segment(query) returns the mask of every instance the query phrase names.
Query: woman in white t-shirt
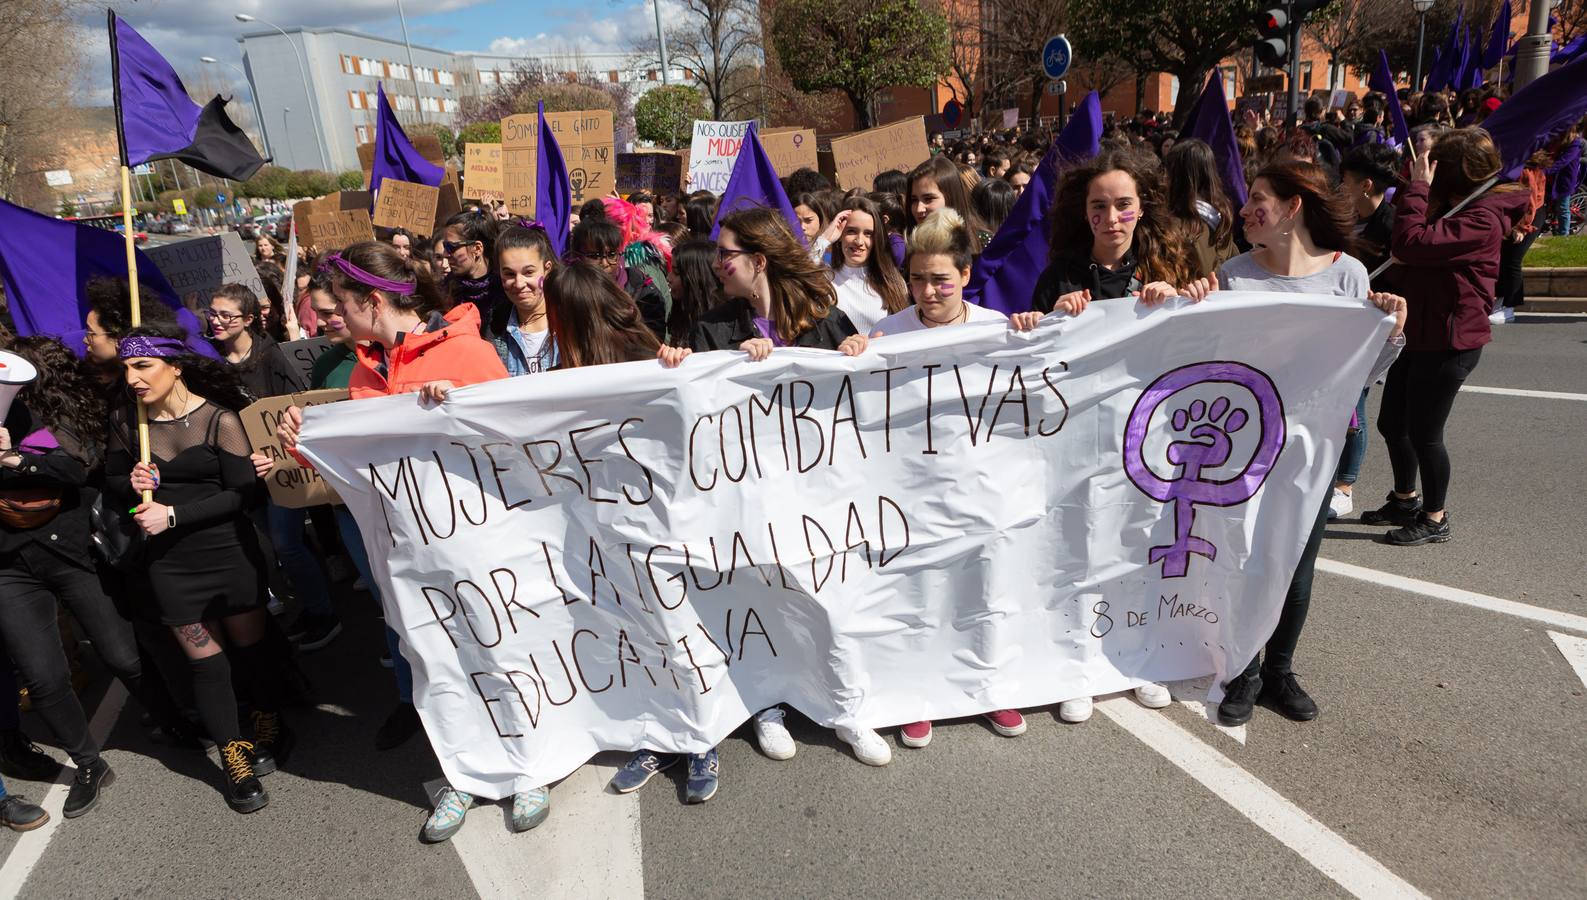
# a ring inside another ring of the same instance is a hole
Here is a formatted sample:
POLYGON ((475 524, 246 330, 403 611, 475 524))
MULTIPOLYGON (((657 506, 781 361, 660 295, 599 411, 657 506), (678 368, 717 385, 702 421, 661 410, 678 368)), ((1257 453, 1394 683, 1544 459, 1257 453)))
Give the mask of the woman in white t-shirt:
MULTIPOLYGON (((963 291, 970 279, 973 257, 969 234, 960 215, 953 208, 943 207, 928 214, 907 236, 905 268, 908 273, 908 288, 914 303, 878 321, 869 336, 874 339, 888 335, 975 322, 1008 321, 1015 330, 1025 331, 1034 328, 1043 315, 1037 312, 1016 313, 1011 320, 999 312, 963 300, 963 291)), ((1027 729, 1024 718, 1018 710, 1006 709, 984 713, 992 729, 1002 736, 1011 737, 1021 734, 1027 729)), ((932 722, 922 721, 901 726, 900 742, 908 747, 919 748, 929 745, 932 735, 932 722)))
POLYGON ((816 239, 810 249, 813 258, 821 259, 829 248, 833 251, 830 256, 831 274, 839 308, 850 318, 858 333, 865 334, 884 317, 904 309, 909 303, 909 293, 903 277, 896 267, 886 236, 884 218, 878 206, 866 197, 857 195, 847 199, 827 227, 816 239))

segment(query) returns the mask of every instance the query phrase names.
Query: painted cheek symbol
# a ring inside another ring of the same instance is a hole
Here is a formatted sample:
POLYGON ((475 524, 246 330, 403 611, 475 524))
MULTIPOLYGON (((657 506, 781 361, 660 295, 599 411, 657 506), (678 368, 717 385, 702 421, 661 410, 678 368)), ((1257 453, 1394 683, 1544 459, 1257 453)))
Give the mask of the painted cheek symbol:
POLYGON ((1096 229, 1100 229, 1103 219, 1103 215, 1099 213, 1091 215, 1090 222, 1094 230, 1096 229))
POLYGON ((1119 214, 1118 219, 1121 224, 1126 224, 1136 221, 1139 215, 1138 212, 1132 211, 1124 211, 1119 214))
POLYGON ((1254 219, 1259 226, 1265 226, 1267 218, 1266 213, 1264 209, 1259 208, 1254 211, 1253 216, 1254 219))

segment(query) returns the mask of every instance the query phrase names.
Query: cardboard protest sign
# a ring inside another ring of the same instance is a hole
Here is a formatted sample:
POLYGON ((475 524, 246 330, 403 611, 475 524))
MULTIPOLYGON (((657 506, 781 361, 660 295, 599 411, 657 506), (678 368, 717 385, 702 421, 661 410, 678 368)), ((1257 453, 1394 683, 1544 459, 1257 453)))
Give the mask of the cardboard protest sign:
POLYGON ((464 186, 462 198, 489 201, 505 201, 502 176, 502 145, 495 143, 467 143, 465 147, 464 186))
POLYGON ((237 232, 227 232, 216 236, 194 238, 167 244, 146 246, 143 251, 156 265, 182 299, 184 305, 191 310, 207 308, 211 295, 223 284, 235 283, 247 287, 260 297, 265 296, 265 290, 246 248, 237 232))
MULTIPOLYGON (((608 109, 546 114, 547 124, 556 138, 567 167, 574 208, 588 200, 609 195, 616 187, 616 162, 613 115, 608 109)), ((501 120, 503 189, 510 209, 517 216, 534 217, 536 152, 538 143, 538 121, 535 113, 508 117, 501 120)))
POLYGON ((682 162, 678 154, 668 151, 631 152, 617 154, 617 171, 616 176, 618 190, 625 195, 640 190, 656 193, 672 193, 680 190, 682 177, 682 162))
MULTIPOLYGON (((447 163, 438 139, 434 134, 409 135, 410 142, 424 159, 438 166, 443 166, 447 163)), ((358 144, 357 151, 361 166, 366 176, 366 185, 373 166, 375 143, 358 144)))
POLYGON ((365 191, 343 191, 320 198, 298 202, 293 208, 294 226, 302 244, 313 247, 319 252, 340 249, 354 243, 376 239, 369 211, 369 193, 365 191))
POLYGON ((736 352, 699 353, 675 370, 639 361, 461 387, 440 407, 403 394, 307 412, 300 446, 358 519, 387 623, 400 634, 417 674, 414 701, 450 786, 492 799, 560 780, 600 751, 705 752, 761 709, 786 702, 820 726, 868 728, 1059 703, 1156 682, 1205 677, 1212 702, 1272 635, 1290 579, 1332 481, 1347 421, 1393 321, 1358 299, 1250 291, 1172 310, 1098 301, 1073 322, 1052 317, 1025 335, 998 321, 900 333, 873 340, 859 359, 792 351, 755 364, 736 352))
POLYGON ((254 452, 269 456, 275 464, 265 480, 272 500, 279 506, 296 509, 324 504, 341 502, 335 491, 314 468, 301 465, 295 458, 283 451, 276 435, 276 426, 287 407, 296 406, 305 410, 315 406, 347 400, 350 392, 346 388, 318 390, 265 398, 246 407, 240 414, 247 435, 254 452))
POLYGON ((296 391, 306 390, 311 382, 311 374, 314 361, 333 346, 327 337, 316 337, 276 344, 276 351, 284 361, 286 370, 297 374, 297 383, 292 389, 296 391))
POLYGON ((688 184, 689 190, 708 190, 719 195, 723 193, 731 176, 733 165, 740 151, 744 136, 750 125, 749 121, 719 121, 695 120, 689 158, 688 184))
POLYGON ((801 168, 817 169, 819 165, 816 134, 814 130, 794 127, 783 127, 757 132, 763 148, 778 175, 784 178, 801 168))
POLYGON ((839 187, 845 190, 856 188, 868 191, 872 189, 875 176, 881 172, 895 169, 906 173, 930 157, 922 116, 916 116, 892 124, 833 139, 830 154, 823 154, 823 172, 835 180, 839 187))
POLYGON ((415 235, 428 235, 433 231, 440 192, 438 188, 425 185, 398 181, 388 178, 382 181, 372 221, 376 227, 402 228, 415 235))

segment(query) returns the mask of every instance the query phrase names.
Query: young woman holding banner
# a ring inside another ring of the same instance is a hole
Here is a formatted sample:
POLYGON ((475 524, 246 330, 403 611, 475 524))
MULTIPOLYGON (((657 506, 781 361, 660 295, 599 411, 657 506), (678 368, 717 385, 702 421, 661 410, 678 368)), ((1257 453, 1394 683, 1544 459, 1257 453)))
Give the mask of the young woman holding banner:
POLYGON ((860 333, 867 333, 882 318, 903 309, 909 302, 908 289, 893 260, 881 212, 875 203, 863 196, 852 196, 845 201, 844 205, 810 247, 810 255, 819 261, 835 243, 835 252, 831 254, 830 271, 839 309, 845 313, 860 333))
MULTIPOLYGON (((733 212, 723 220, 718 237, 717 276, 728 299, 705 314, 694 328, 687 347, 662 346, 657 355, 667 367, 679 365, 691 352, 730 349, 746 351, 751 361, 765 361, 777 347, 790 346, 838 351, 851 356, 861 354, 868 342, 837 305, 837 296, 825 269, 803 247, 782 215, 761 206, 733 212)), ((753 720, 759 750, 772 759, 789 759, 797 749, 783 721, 783 710, 776 706, 758 713, 753 720)), ((838 728, 837 735, 850 745, 859 761, 881 767, 892 760, 889 746, 873 729, 838 728)))
MULTIPOLYGON (((1271 163, 1258 172, 1241 213, 1246 234, 1254 249, 1223 264, 1209 289, 1327 294, 1368 301, 1398 319, 1366 384, 1372 383, 1394 361, 1404 343, 1406 301, 1397 295, 1372 292, 1364 265, 1348 253, 1355 243, 1356 214, 1348 197, 1333 188, 1324 169, 1313 163, 1290 159, 1271 163)), ((1222 725, 1234 726, 1248 721, 1259 698, 1293 721, 1309 721, 1319 714, 1316 704, 1299 685, 1290 666, 1309 607, 1315 563, 1328 517, 1329 504, 1327 496, 1314 515, 1312 528, 1288 590, 1277 626, 1262 652, 1241 673, 1228 682, 1217 714, 1222 725)), ((1338 460, 1318 460, 1333 470, 1338 460)), ((1206 290, 1191 291, 1192 300, 1201 298, 1206 290)))
POLYGON ((250 401, 231 370, 195 354, 184 344, 181 328, 146 326, 132 329, 119 343, 128 387, 147 412, 151 462, 139 462, 138 421, 132 407, 113 411, 106 462, 106 499, 135 509, 135 520, 145 536, 143 561, 158 619, 172 630, 190 665, 192 694, 202 723, 217 744, 227 779, 226 801, 236 812, 254 812, 269 802, 258 777, 283 765, 296 739, 281 717, 286 673, 279 643, 268 638, 264 558, 246 508, 257 498, 256 474, 249 457, 251 448, 238 414, 250 401), (232 672, 247 689, 253 704, 253 741, 241 738, 232 672), (139 493, 154 493, 146 503, 139 493))
MULTIPOLYGON (((444 314, 439 311, 440 298, 430 277, 388 244, 362 242, 325 256, 320 263, 336 301, 335 312, 345 326, 349 340, 356 342, 356 364, 347 384, 353 399, 417 392, 426 402, 443 402, 453 388, 507 377, 507 371, 492 345, 480 337, 479 313, 473 303, 460 303, 444 314)), ((437 797, 435 807, 420 835, 427 842, 445 841, 456 833, 476 798, 447 786, 437 797)), ((538 826, 549 814, 549 792, 543 787, 515 794, 511 816, 512 828, 520 832, 538 826)), ((302 423, 302 410, 291 406, 283 415, 277 430, 284 450, 294 451, 302 423)))
MULTIPOLYGON (((965 301, 962 292, 969 283, 973 261, 972 247, 961 217, 952 208, 942 208, 932 212, 912 230, 907 239, 906 265, 909 273, 909 291, 914 303, 880 320, 871 332, 872 339, 919 330, 986 321, 1011 321, 1002 314, 965 301)), ((997 734, 1013 738, 1025 732, 1026 722, 1019 710, 1005 709, 985 713, 984 717, 997 734)), ((923 748, 929 744, 933 734, 932 721, 921 721, 902 726, 899 741, 909 748, 923 748)), ((1027 331, 1035 327, 1042 315, 1036 312, 1016 313, 1010 323, 1016 330, 1027 331)))

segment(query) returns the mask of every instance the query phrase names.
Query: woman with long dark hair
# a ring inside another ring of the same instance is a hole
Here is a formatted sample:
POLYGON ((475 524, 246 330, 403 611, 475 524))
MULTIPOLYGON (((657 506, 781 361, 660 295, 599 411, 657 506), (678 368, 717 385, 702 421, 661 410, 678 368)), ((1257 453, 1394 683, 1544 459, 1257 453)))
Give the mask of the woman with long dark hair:
POLYGON ((1229 200, 1225 195, 1217 171, 1216 160, 1209 145, 1200 139, 1188 138, 1175 143, 1163 159, 1167 185, 1167 210, 1182 241, 1193 250, 1196 277, 1205 277, 1238 253, 1234 240, 1234 213, 1229 200))
POLYGON ((580 261, 555 268, 545 280, 549 330, 558 349, 558 369, 565 369, 632 361, 655 359, 660 345, 653 332, 641 321, 637 307, 605 271, 591 263, 580 261))
POLYGON ((706 239, 691 239, 677 245, 673 251, 672 266, 668 275, 673 301, 667 327, 669 343, 680 347, 686 343, 696 322, 721 299, 721 289, 715 273, 717 242, 706 239))
POLYGON ((988 230, 994 236, 1010 212, 1019 194, 1010 182, 998 177, 989 177, 977 183, 971 190, 971 202, 977 213, 985 223, 988 230))
POLYGON ((498 222, 483 211, 475 209, 457 213, 448 219, 442 233, 440 243, 448 267, 444 289, 447 307, 452 308, 464 303, 473 304, 481 322, 485 321, 497 304, 503 300, 501 285, 492 266, 494 246, 498 231, 498 222))
POLYGON ((991 232, 974 208, 957 165, 944 156, 937 154, 919 165, 909 175, 909 191, 906 208, 914 224, 920 224, 933 211, 946 206, 955 210, 963 221, 975 253, 979 255, 991 238, 991 232))
MULTIPOLYGON (((1366 268, 1350 254, 1355 242, 1356 213, 1347 197, 1332 187, 1327 172, 1318 164, 1283 158, 1264 167, 1251 184, 1249 199, 1241 211, 1244 230, 1254 249, 1223 264, 1211 289, 1324 294, 1369 301, 1380 310, 1397 315, 1397 322, 1366 384, 1372 383, 1394 360, 1404 343, 1406 301, 1399 296, 1371 291, 1366 268)), ((1259 698, 1293 721, 1309 721, 1318 715, 1318 707, 1298 683, 1291 663, 1308 612, 1316 558, 1326 525, 1329 503, 1326 498, 1314 515, 1312 528, 1288 589, 1276 629, 1264 647, 1242 672, 1228 682, 1218 710, 1219 721, 1231 727, 1248 721, 1259 698)))
POLYGON ((511 376, 543 372, 555 367, 557 358, 556 342, 550 338, 544 285, 548 275, 557 265, 557 260, 546 230, 537 224, 520 223, 507 226, 498 237, 496 245, 496 268, 507 302, 492 310, 486 333, 511 376))
POLYGON ((1387 542, 1404 547, 1450 540, 1451 530, 1445 507, 1452 472, 1443 432, 1459 389, 1479 361, 1482 348, 1492 337, 1488 306, 1495 295, 1501 243, 1523 222, 1530 199, 1525 189, 1512 183, 1493 188, 1455 214, 1443 215, 1502 169, 1502 161, 1490 137, 1478 127, 1444 132, 1426 155, 1412 157, 1410 186, 1398 194, 1391 250, 1398 262, 1387 281, 1406 297, 1411 311, 1406 326, 1406 348, 1387 375, 1377 425, 1387 444, 1395 483, 1383 507, 1362 514, 1363 524, 1399 526, 1387 534, 1387 542), (1422 494, 1416 492, 1419 474, 1422 494))
POLYGON ((829 266, 838 306, 849 318, 859 333, 866 334, 881 319, 904 308, 909 302, 908 289, 894 262, 890 246, 887 241, 883 216, 877 205, 864 196, 858 195, 848 198, 840 210, 810 248, 811 257, 821 259, 830 246, 834 248, 829 266))
POLYGON ((119 346, 128 388, 147 413, 150 462, 139 462, 138 420, 132 407, 112 411, 106 466, 107 499, 134 507, 135 521, 145 536, 144 562, 155 614, 173 633, 189 661, 192 693, 202 723, 219 748, 227 779, 226 801, 237 812, 255 812, 269 801, 258 777, 284 764, 296 739, 282 719, 283 660, 276 643, 267 639, 265 561, 246 509, 257 495, 251 448, 237 413, 251 402, 232 370, 187 349, 180 328, 142 327, 132 329, 119 346), (233 686, 233 669, 252 699, 253 741, 243 740, 233 686))

